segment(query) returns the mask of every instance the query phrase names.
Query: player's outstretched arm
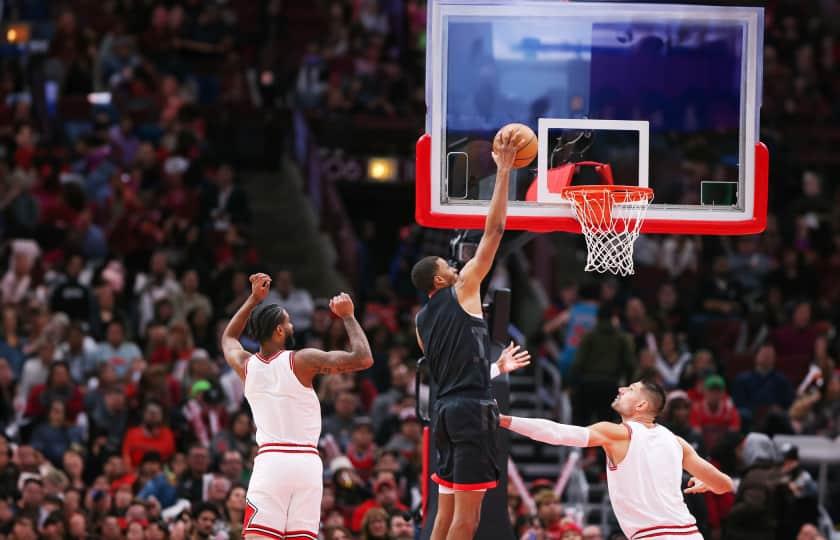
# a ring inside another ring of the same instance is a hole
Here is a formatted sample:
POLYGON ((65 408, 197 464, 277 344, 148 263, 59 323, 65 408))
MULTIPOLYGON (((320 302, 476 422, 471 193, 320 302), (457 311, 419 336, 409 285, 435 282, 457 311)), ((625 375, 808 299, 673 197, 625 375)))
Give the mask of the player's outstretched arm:
POLYGON ((245 377, 244 363, 250 355, 242 346, 239 339, 246 326, 252 310, 265 299, 270 289, 271 278, 267 274, 257 273, 249 277, 252 289, 248 298, 230 320, 222 333, 221 346, 226 362, 239 376, 243 381, 245 377))
POLYGON ((692 446, 683 439, 678 437, 678 439, 683 449, 683 469, 693 476, 689 481, 689 487, 685 489, 685 493, 702 493, 708 491, 718 494, 726 493, 733 491, 734 486, 731 478, 727 475, 719 470, 706 460, 699 456, 692 446))
POLYGON ((353 301, 347 293, 341 293, 330 300, 330 308, 334 314, 342 318, 350 343, 350 351, 322 351, 318 349, 309 348, 298 351, 295 355, 295 370, 299 378, 309 380, 317 374, 332 374, 359 371, 371 367, 373 363, 370 347, 365 333, 355 318, 353 301))
POLYGON ((485 229, 475 255, 464 267, 459 274, 460 286, 467 295, 478 291, 481 283, 490 270, 504 232, 508 202, 509 178, 517 151, 523 143, 519 138, 508 131, 500 134, 500 142, 497 152, 493 151, 493 158, 497 165, 497 171, 494 189, 485 223, 485 229))
POLYGON ((629 437, 628 431, 621 425, 608 422, 602 422, 585 427, 562 424, 547 420, 516 417, 501 415, 500 420, 501 427, 538 441, 548 444, 581 447, 607 446, 613 443, 625 440, 629 437))

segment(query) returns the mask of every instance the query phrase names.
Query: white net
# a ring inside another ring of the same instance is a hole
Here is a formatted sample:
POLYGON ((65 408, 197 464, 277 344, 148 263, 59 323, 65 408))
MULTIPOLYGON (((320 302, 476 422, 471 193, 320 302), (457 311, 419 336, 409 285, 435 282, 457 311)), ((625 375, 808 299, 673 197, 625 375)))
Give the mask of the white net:
POLYGON ((652 190, 643 188, 629 189, 622 187, 587 186, 586 188, 571 188, 565 191, 563 196, 572 206, 585 238, 588 252, 585 271, 610 272, 617 275, 625 276, 634 274, 633 257, 634 242, 638 237, 650 202, 653 196, 652 190))

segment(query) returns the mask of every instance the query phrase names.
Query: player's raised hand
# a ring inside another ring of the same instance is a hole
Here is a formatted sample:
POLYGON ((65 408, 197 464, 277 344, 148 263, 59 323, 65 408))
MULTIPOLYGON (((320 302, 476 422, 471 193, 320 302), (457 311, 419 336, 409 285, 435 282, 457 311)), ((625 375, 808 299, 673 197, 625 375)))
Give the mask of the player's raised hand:
POLYGON ((343 318, 354 316, 354 305, 350 296, 346 293, 341 293, 331 298, 329 305, 332 312, 337 316, 343 318))
POLYGON ((695 477, 691 477, 688 483, 689 487, 684 490, 684 493, 689 494, 704 493, 710 491, 710 488, 703 482, 695 477))
POLYGON ((507 373, 524 367, 530 364, 530 353, 526 350, 519 351, 520 347, 511 342, 503 351, 497 363, 497 365, 501 374, 507 373))
POLYGON ((270 290, 271 279, 267 274, 261 273, 251 274, 249 278, 251 285, 251 296, 258 302, 262 302, 267 296, 270 290))

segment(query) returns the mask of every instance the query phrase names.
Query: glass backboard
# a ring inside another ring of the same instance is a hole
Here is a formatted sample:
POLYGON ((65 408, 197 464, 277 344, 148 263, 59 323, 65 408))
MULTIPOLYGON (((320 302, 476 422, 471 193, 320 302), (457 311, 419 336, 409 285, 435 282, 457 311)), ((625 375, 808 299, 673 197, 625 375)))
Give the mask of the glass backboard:
POLYGON ((495 1, 433 0, 429 3, 427 63, 427 133, 417 144, 417 219, 422 225, 455 228, 481 228, 496 177, 489 144, 497 130, 509 122, 527 123, 539 136, 539 157, 529 166, 516 170, 511 180, 508 228, 534 230, 579 230, 570 209, 558 196, 558 186, 606 182, 605 171, 613 183, 652 187, 656 193, 643 232, 749 234, 763 230, 766 214, 767 152, 758 140, 763 38, 763 9, 649 4, 559 2, 550 0, 495 1))

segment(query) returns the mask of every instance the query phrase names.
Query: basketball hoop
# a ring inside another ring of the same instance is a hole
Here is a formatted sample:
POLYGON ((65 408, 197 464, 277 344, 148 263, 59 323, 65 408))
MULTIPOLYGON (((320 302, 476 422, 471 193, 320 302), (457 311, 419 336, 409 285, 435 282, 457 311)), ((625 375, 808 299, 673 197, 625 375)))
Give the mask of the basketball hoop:
POLYGON ((633 245, 638 236, 649 205, 655 193, 649 188, 619 185, 587 185, 562 188, 560 193, 562 198, 571 204, 585 238, 588 250, 586 271, 609 272, 619 275, 625 276, 634 274, 633 259, 633 245))

